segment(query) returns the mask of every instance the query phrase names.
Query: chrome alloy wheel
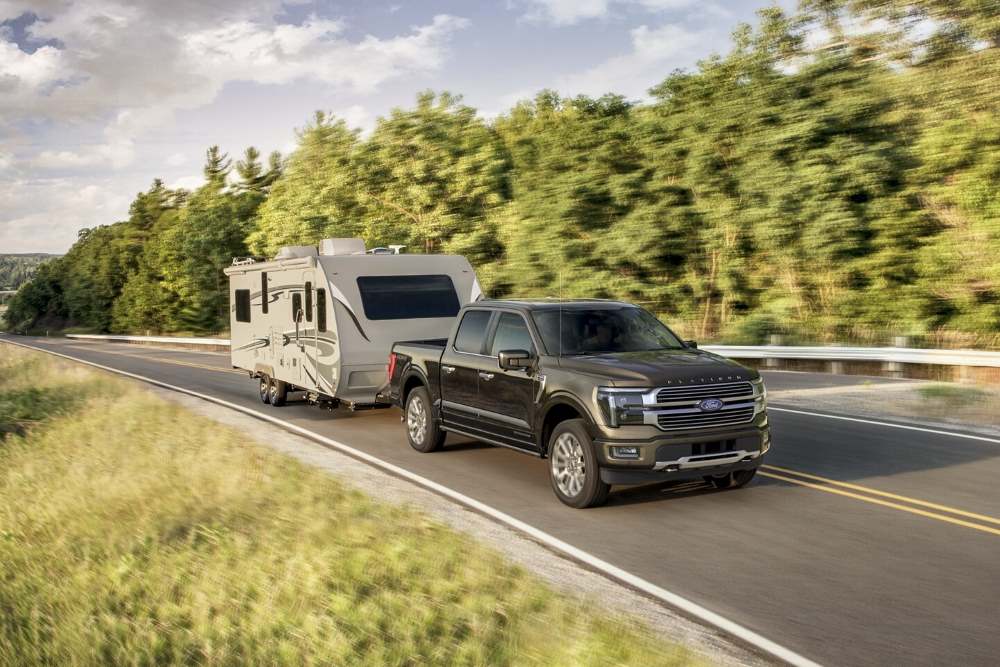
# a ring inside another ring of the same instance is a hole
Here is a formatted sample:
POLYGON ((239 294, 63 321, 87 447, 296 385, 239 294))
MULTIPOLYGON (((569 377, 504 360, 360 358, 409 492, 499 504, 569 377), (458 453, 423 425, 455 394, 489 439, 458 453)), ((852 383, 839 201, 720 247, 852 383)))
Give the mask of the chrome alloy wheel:
POLYGON ((422 401, 419 397, 416 397, 408 403, 406 416, 407 424, 407 428, 412 442, 418 445, 422 445, 426 436, 427 426, 427 412, 422 401))
POLYGON ((582 444, 574 434, 566 432, 560 435, 556 441, 550 458, 551 472, 558 488, 565 495, 572 498, 580 494, 586 480, 586 469, 582 444))

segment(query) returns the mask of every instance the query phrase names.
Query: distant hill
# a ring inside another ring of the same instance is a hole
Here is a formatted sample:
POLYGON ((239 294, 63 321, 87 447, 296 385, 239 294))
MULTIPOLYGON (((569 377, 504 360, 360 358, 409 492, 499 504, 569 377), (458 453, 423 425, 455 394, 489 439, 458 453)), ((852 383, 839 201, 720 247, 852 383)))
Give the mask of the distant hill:
POLYGON ((38 265, 47 260, 58 257, 58 255, 42 253, 28 253, 24 254, 0 254, 0 291, 15 290, 32 277, 38 265))

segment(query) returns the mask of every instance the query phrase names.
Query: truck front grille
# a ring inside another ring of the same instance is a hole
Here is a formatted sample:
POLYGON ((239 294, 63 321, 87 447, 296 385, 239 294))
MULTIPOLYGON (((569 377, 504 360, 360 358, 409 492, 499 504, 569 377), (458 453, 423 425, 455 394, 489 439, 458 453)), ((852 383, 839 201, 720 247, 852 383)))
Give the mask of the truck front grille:
POLYGON ((661 388, 657 391, 656 398, 657 403, 663 403, 679 401, 696 401, 707 398, 717 398, 750 397, 752 401, 753 389, 750 382, 734 382, 705 385, 682 386, 661 388))
POLYGON ((669 411, 658 412, 657 423, 658 427, 664 430, 678 430, 737 425, 751 421, 754 414, 754 405, 741 404, 728 406, 716 412, 669 411))

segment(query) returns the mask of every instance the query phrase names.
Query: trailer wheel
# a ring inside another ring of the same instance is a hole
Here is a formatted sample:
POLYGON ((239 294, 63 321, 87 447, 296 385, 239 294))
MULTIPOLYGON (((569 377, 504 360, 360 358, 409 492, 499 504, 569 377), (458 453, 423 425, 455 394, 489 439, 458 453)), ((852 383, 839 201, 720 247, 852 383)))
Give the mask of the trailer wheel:
POLYGON ((287 400, 288 386, 286 382, 278 380, 271 379, 269 383, 269 401, 273 406, 278 407, 284 406, 287 400))
POLYGON ((259 395, 261 402, 266 404, 270 402, 270 395, 269 378, 265 375, 260 375, 259 380, 259 395))
POLYGON ((432 415, 430 396, 425 386, 418 386, 411 391, 407 398, 405 412, 405 421, 409 444, 418 452, 427 453, 440 449, 447 434, 439 428, 432 415))

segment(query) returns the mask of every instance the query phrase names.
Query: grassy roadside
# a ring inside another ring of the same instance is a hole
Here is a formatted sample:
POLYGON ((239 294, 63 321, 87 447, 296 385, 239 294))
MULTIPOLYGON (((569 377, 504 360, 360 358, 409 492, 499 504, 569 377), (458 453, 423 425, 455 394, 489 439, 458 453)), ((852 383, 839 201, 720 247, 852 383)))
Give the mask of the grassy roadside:
POLYGON ((585 602, 560 595, 493 552, 419 514, 377 502, 320 473, 262 447, 244 444, 235 432, 160 399, 136 385, 62 360, 0 344, 0 664, 399 664, 680 665, 694 661, 684 649, 658 641, 629 621, 610 617, 585 602))

